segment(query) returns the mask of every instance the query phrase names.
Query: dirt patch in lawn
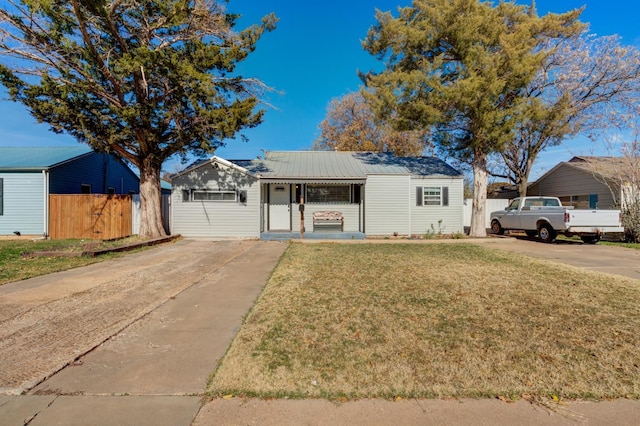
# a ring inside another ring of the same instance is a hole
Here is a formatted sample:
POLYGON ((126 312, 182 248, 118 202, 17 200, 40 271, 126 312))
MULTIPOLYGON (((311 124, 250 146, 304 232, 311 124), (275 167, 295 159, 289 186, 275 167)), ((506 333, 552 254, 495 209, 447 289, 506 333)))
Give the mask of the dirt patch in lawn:
POLYGON ((640 282, 579 269, 469 244, 455 244, 375 244, 349 245, 333 244, 291 244, 211 381, 210 392, 214 395, 229 395, 349 398, 372 397, 406 397, 595 398, 640 397, 640 282))
POLYGON ((86 256, 93 257, 110 253, 114 253, 130 251, 145 247, 156 245, 173 241, 180 238, 180 235, 176 235, 150 239, 146 239, 135 236, 121 239, 106 241, 96 241, 84 242, 55 250, 45 250, 21 253, 23 258, 46 257, 73 257, 86 256))

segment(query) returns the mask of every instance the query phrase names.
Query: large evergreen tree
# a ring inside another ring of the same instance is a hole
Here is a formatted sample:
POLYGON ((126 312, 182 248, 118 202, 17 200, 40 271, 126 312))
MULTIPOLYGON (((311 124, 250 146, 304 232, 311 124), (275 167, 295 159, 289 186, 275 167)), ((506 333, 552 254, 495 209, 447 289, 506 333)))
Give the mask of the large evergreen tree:
POLYGON ((549 38, 563 37, 581 30, 582 25, 577 22, 580 10, 561 15, 537 16, 533 7, 521 6, 509 1, 501 1, 497 4, 476 0, 414 0, 411 6, 399 9, 398 17, 378 11, 376 16, 378 24, 371 28, 363 44, 366 50, 384 62, 385 70, 380 73, 370 73, 362 77, 372 93, 368 98, 378 113, 393 120, 400 129, 430 128, 437 143, 458 159, 472 164, 474 178, 474 189, 471 230, 471 236, 485 236, 485 210, 488 173, 487 155, 501 151, 512 138, 514 126, 526 105, 522 94, 550 53, 543 48, 549 38))
POLYGON ((48 123, 54 132, 65 132, 99 151, 111 152, 129 161, 139 169, 142 213, 140 235, 146 237, 163 235, 161 212, 160 172, 163 162, 173 155, 200 154, 213 151, 243 128, 253 127, 261 122, 263 112, 256 109, 259 94, 264 87, 260 81, 234 75, 234 67, 254 50, 257 41, 264 32, 275 28, 276 18, 272 15, 265 17, 262 23, 238 32, 233 29, 238 16, 225 12, 225 0, 168 0, 159 2, 146 0, 8 0, 0 10, 0 81, 7 89, 12 100, 23 103, 37 120, 48 123))

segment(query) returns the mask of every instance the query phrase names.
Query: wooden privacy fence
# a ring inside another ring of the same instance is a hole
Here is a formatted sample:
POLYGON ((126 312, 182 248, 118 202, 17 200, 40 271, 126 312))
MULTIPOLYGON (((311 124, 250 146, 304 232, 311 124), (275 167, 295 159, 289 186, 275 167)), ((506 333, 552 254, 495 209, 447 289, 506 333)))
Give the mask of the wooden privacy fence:
POLYGON ((83 194, 84 195, 49 195, 49 236, 53 239, 80 238, 105 240, 126 237, 132 235, 132 195, 83 194))

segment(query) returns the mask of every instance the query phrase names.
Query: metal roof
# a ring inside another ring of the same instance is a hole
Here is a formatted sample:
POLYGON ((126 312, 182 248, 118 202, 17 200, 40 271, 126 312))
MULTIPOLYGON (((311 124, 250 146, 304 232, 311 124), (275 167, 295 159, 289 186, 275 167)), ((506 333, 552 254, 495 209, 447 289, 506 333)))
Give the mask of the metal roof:
POLYGON ((88 146, 81 145, 77 146, 64 146, 52 147, 42 146, 20 147, 0 147, 0 169, 6 169, 25 170, 29 169, 36 170, 44 170, 74 158, 90 153, 93 150, 88 146))
POLYGON ((397 157, 389 153, 351 152, 329 151, 271 151, 265 153, 265 159, 231 161, 264 179, 285 179, 294 181, 307 179, 331 181, 364 180, 369 174, 410 175, 426 176, 441 175, 458 177, 462 174, 440 159, 433 157, 397 157))

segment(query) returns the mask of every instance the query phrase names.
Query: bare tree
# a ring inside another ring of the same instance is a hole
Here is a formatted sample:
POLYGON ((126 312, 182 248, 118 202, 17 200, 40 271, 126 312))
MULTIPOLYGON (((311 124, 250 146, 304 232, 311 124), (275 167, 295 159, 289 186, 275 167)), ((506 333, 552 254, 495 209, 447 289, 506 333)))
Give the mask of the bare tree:
POLYGON ((367 103, 361 92, 355 92, 332 100, 329 105, 326 118, 319 125, 321 133, 313 145, 313 149, 320 150, 391 152, 400 156, 416 156, 421 154, 429 144, 429 140, 423 132, 415 131, 398 131, 375 115, 367 103))
POLYGON ((529 107, 518 123, 513 140, 500 155, 504 162, 504 167, 491 170, 494 176, 507 179, 516 185, 520 196, 526 195, 530 174, 537 156, 548 147, 560 144, 565 138, 579 134, 591 136, 606 128, 625 127, 640 111, 640 51, 633 46, 621 46, 619 36, 598 37, 584 32, 577 37, 554 41, 558 45, 550 47, 554 52, 526 90, 529 107))

